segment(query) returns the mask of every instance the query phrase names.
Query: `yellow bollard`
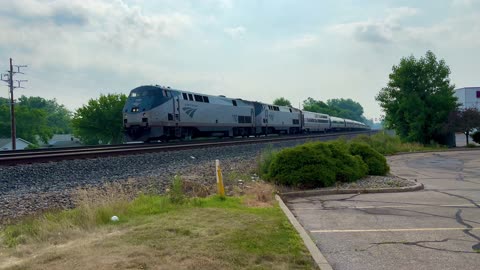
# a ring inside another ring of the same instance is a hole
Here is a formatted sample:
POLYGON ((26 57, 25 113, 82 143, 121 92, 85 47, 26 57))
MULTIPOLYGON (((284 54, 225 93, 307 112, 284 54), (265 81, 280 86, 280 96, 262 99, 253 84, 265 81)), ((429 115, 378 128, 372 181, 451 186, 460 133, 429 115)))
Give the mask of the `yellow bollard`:
POLYGON ((218 195, 223 198, 225 197, 225 193, 223 181, 222 174, 220 166, 220 164, 219 160, 216 160, 216 175, 217 183, 218 195))

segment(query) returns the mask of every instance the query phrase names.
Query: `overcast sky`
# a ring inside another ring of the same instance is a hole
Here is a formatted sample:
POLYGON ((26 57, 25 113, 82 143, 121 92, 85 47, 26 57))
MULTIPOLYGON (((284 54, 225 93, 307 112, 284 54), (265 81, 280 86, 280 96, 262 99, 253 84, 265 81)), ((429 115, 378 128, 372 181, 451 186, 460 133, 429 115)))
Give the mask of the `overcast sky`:
MULTIPOLYGON (((367 118, 378 118, 382 111, 373 97, 386 85, 391 68, 404 56, 421 57, 430 49, 440 58, 444 58, 451 69, 451 80, 457 87, 480 86, 480 0, 364 0, 149 0, 2 0, 0 6, 0 70, 7 70, 9 57, 14 58, 14 64, 27 64, 26 75, 18 78, 28 79, 27 88, 16 90, 16 95, 39 96, 49 99, 55 98, 70 109, 75 109, 103 93, 126 93, 140 85, 157 84, 209 94, 269 102, 281 95, 296 105, 309 97, 325 101, 332 98, 351 98, 363 105, 367 118)), ((7 97, 8 89, 4 86, 0 96, 7 97)))

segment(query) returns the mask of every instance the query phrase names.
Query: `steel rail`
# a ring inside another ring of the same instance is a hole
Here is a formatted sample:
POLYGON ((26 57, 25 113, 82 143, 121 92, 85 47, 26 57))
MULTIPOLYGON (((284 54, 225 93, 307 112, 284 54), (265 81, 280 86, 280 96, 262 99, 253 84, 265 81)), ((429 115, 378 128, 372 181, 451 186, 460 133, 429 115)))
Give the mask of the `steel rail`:
POLYGON ((256 138, 221 140, 213 140, 192 141, 176 143, 162 144, 132 144, 122 145, 85 147, 73 149, 68 149, 41 151, 37 151, 0 154, 0 166, 4 166, 44 162, 58 161, 72 159, 82 159, 124 155, 183 150, 201 148, 263 143, 271 143, 296 140, 321 138, 338 137, 348 135, 370 134, 376 131, 359 131, 355 132, 331 133, 323 134, 292 136, 271 136, 256 138))

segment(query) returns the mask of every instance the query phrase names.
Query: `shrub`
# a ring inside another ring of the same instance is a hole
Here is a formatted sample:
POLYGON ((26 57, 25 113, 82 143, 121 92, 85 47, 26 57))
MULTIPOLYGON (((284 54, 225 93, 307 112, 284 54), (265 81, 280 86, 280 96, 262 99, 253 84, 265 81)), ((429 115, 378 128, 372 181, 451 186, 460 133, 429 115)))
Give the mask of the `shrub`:
POLYGON ((335 141, 328 144, 332 152, 332 156, 334 159, 337 171, 336 176, 336 181, 347 182, 351 182, 359 179, 366 176, 368 171, 368 166, 363 161, 360 156, 355 156, 350 154, 348 144, 344 142, 335 141))
POLYGON ((335 181, 336 174, 333 168, 335 165, 331 157, 332 157, 331 150, 325 145, 319 145, 314 148, 311 143, 291 148, 285 149, 277 153, 274 157, 269 167, 267 178, 273 180, 277 183, 281 184, 299 186, 297 185, 314 186, 327 186, 332 185, 335 181))
POLYGON ((338 142, 334 143, 328 143, 319 142, 315 143, 309 143, 292 148, 285 149, 275 154, 273 159, 270 164, 266 178, 280 184, 298 186, 312 187, 325 186, 331 186, 337 181, 354 181, 366 175, 368 169, 365 163, 358 157, 353 156, 349 153, 348 148, 345 143, 338 142))
POLYGON ((480 145, 480 131, 477 131, 471 134, 472 139, 475 143, 479 143, 480 145))
POLYGON ((355 142, 350 144, 350 148, 349 149, 351 154, 360 156, 365 163, 367 164, 368 168, 368 174, 373 175, 385 175, 389 172, 389 167, 387 163, 386 158, 367 144, 365 143, 359 143, 355 142))

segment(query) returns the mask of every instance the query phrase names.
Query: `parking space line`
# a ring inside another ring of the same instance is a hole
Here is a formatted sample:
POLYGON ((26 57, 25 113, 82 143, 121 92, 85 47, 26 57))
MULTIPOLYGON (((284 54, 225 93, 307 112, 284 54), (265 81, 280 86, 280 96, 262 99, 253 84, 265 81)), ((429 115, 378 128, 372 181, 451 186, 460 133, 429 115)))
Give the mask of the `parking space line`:
POLYGON ((311 233, 342 233, 363 232, 404 232, 425 231, 445 231, 466 230, 480 230, 480 227, 469 228, 465 227, 458 227, 456 228, 415 228, 399 229, 401 228, 395 229, 373 229, 353 230, 355 229, 349 230, 350 229, 344 230, 310 230, 311 233))
POLYGON ((342 206, 334 207, 336 206, 328 207, 324 207, 328 209, 311 207, 301 208, 302 207, 297 208, 293 207, 292 209, 296 211, 299 210, 330 210, 351 209, 363 209, 384 208, 410 208, 431 207, 458 207, 479 208, 474 204, 462 204, 440 205, 434 205, 422 204, 420 205, 391 205, 369 206, 342 206))

